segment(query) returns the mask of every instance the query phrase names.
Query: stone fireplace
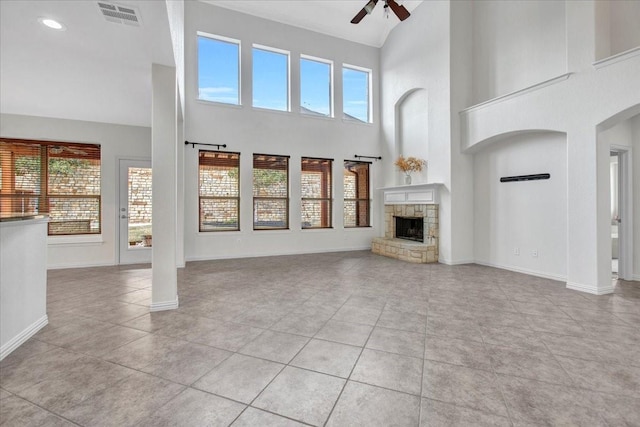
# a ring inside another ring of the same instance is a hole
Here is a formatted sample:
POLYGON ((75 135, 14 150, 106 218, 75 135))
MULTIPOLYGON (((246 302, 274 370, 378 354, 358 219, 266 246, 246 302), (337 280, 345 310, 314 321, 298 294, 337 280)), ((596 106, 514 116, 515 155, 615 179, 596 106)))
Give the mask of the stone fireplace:
POLYGON ((420 242, 424 242, 424 222, 423 218, 417 217, 404 217, 394 216, 395 224, 395 236, 396 238, 420 242))
POLYGON ((439 253, 439 222, 437 198, 437 192, 434 188, 429 192, 425 191, 423 187, 431 187, 435 184, 421 185, 419 190, 414 186, 396 187, 385 190, 385 204, 384 208, 385 230, 384 237, 373 238, 372 251, 377 254, 415 263, 434 263, 438 261, 439 253))

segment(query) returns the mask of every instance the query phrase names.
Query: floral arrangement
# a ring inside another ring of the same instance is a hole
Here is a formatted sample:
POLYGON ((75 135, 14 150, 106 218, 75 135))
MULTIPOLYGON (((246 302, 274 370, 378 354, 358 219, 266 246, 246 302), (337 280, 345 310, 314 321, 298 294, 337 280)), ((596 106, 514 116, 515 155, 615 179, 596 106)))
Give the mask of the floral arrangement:
POLYGON ((406 174, 410 174, 412 172, 420 172, 427 164, 426 160, 421 159, 414 157, 409 157, 405 158, 401 155, 394 163, 400 170, 406 174))

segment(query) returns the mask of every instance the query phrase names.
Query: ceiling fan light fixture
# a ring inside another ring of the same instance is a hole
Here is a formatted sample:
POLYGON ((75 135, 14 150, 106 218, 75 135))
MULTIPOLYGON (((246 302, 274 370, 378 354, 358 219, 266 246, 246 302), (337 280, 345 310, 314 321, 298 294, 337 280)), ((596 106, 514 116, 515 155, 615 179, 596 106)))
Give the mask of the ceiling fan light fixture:
MULTIPOLYGON (((402 5, 398 4, 395 0, 384 0, 384 17, 388 19, 390 14, 389 9, 397 16, 400 21, 403 21, 409 17, 410 15, 409 11, 402 5)), ((364 17, 371 14, 379 0, 369 0, 366 4, 354 17, 350 22, 353 24, 359 24, 364 17)))
POLYGON ((366 14, 371 14, 377 3, 372 0, 371 0, 365 5, 364 10, 368 13, 366 14))

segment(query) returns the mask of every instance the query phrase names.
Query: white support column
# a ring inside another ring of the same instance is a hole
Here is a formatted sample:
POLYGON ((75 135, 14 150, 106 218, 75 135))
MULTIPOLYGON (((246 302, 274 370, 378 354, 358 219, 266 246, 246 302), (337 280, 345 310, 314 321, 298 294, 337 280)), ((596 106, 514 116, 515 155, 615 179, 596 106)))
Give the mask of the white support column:
MULTIPOLYGON (((184 121, 180 113, 178 114, 177 139, 176 148, 177 170, 177 201, 176 246, 176 264, 178 268, 185 268, 184 240, 185 217, 184 213, 185 197, 184 168, 185 146, 181 143, 185 140, 184 135, 184 121)), ((177 106, 179 110, 180 103, 178 99, 177 106)))
MULTIPOLYGON (((597 128, 585 125, 578 121, 567 133, 568 174, 567 179, 568 196, 567 217, 567 288, 600 295, 613 292, 611 277, 611 262, 607 250, 609 246, 610 225, 605 225, 603 221, 611 222, 609 218, 605 218, 610 203, 606 198, 609 177, 608 170, 608 150, 597 143, 597 128), (603 165, 603 155, 607 163, 603 165)), ((566 10, 567 72, 591 71, 598 47, 598 37, 602 35, 597 33, 596 22, 598 9, 595 2, 579 0, 565 3, 566 10)))
MULTIPOLYGON (((569 130, 567 135, 568 167, 567 186, 568 190, 567 223, 568 238, 567 243, 567 288, 599 295, 613 292, 610 264, 610 257, 603 256, 599 247, 604 244, 611 244, 602 240, 602 221, 601 206, 603 202, 601 193, 603 178, 598 170, 602 165, 598 158, 602 155, 597 139, 596 129, 581 129, 569 130)), ((608 169, 605 179, 608 180, 608 169)))
POLYGON ((151 311, 158 311, 178 308, 176 257, 177 192, 177 157, 176 72, 174 67, 152 64, 152 144, 153 188, 152 192, 153 214, 152 294, 151 311))

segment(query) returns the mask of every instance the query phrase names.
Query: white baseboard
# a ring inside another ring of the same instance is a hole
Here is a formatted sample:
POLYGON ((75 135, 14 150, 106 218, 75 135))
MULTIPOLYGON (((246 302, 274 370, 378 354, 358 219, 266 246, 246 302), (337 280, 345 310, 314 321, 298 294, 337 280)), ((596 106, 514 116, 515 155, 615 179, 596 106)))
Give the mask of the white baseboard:
POLYGON ((636 281, 640 281, 640 274, 634 274, 633 276, 633 280, 636 281))
MULTIPOLYGON (((104 263, 79 263, 59 264, 55 264, 47 265, 47 269, 50 270, 80 268, 102 267, 109 266, 115 266, 120 265, 124 266, 128 265, 147 264, 151 265, 151 263, 138 263, 140 262, 132 263, 119 263, 106 262, 104 263)), ((177 264, 175 268, 184 268, 186 264, 177 264)))
POLYGON ((171 310, 178 309, 179 305, 178 296, 175 297, 177 298, 173 301, 160 302, 156 303, 151 303, 150 308, 150 312, 153 312, 171 310))
POLYGON ((506 270, 525 274, 544 278, 559 281, 566 282, 566 276, 562 276, 554 274, 551 274, 534 270, 527 269, 489 262, 476 260, 475 263, 481 265, 491 267, 498 268, 506 270))
POLYGON ((48 324, 48 317, 49 316, 45 315, 39 319, 35 322, 29 326, 13 338, 0 348, 0 360, 2 360, 21 345, 34 335, 41 329, 48 324))
POLYGON ((613 293, 614 289, 613 285, 609 284, 607 286, 595 288, 591 286, 586 286, 582 284, 571 282, 567 282, 567 289, 569 289, 588 293, 596 295, 603 295, 613 293))
POLYGON ((443 258, 439 258, 438 261, 439 263, 447 265, 452 265, 450 266, 457 265, 472 264, 476 261, 471 259, 469 260, 450 260, 443 258))
POLYGON ((269 254, 261 253, 250 253, 227 255, 197 256, 186 256, 186 262, 230 259, 251 258, 255 258, 277 256, 298 255, 313 254, 339 252, 346 252, 367 250, 371 250, 371 243, 365 246, 342 248, 332 248, 306 252, 296 251, 287 251, 268 253, 269 254))
POLYGON ((98 267, 111 266, 118 265, 111 262, 103 262, 101 263, 75 263, 53 264, 48 264, 47 267, 48 270, 64 269, 77 268, 83 268, 98 267))

